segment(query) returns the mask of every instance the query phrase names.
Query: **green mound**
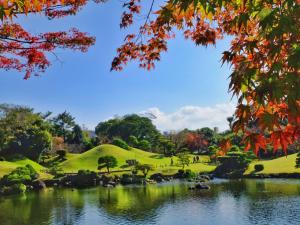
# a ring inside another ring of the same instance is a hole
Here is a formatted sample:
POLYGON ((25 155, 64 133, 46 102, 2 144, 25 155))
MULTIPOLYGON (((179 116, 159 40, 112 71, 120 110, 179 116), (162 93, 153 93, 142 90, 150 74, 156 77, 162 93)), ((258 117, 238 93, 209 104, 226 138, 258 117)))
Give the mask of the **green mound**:
POLYGON ((8 161, 0 161, 0 177, 2 177, 7 174, 14 170, 18 167, 25 166, 28 164, 32 166, 40 175, 42 179, 50 178, 52 176, 50 175, 45 173, 46 168, 35 162, 29 159, 25 158, 19 158, 21 159, 17 159, 8 161))
POLYGON ((270 160, 255 161, 251 163, 249 167, 245 173, 246 174, 254 173, 255 171, 254 166, 257 164, 262 164, 264 167, 264 169, 256 174, 269 174, 288 173, 300 173, 300 168, 296 168, 296 160, 297 154, 291 154, 293 155, 289 155, 286 157, 281 157, 276 159, 270 160))
MULTIPOLYGON (((157 172, 168 173, 173 173, 182 167, 176 165, 174 166, 170 166, 171 159, 169 157, 165 157, 161 155, 148 152, 133 148, 130 150, 126 150, 119 147, 112 145, 106 144, 94 148, 86 152, 73 157, 61 163, 60 165, 65 172, 70 173, 76 172, 80 169, 84 169, 89 170, 96 171, 98 166, 98 158, 102 156, 109 155, 116 157, 118 162, 118 166, 111 171, 120 170, 131 169, 127 167, 126 160, 134 159, 143 164, 152 164, 156 170, 151 173, 157 172)), ((192 169, 196 171, 206 172, 214 170, 215 167, 200 163, 195 164, 191 164, 189 167, 185 167, 185 169, 192 169)), ((174 158, 175 165, 177 161, 175 156, 174 158)))

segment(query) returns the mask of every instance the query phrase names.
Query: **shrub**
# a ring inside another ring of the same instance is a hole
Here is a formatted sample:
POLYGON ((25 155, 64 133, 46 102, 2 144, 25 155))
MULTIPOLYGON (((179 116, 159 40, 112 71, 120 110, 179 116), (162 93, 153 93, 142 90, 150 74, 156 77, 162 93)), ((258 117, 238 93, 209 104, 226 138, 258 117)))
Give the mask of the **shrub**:
POLYGON ((38 178, 38 174, 31 165, 27 165, 24 167, 19 167, 17 168, 9 174, 4 176, 1 180, 1 183, 5 185, 22 184, 20 183, 26 184, 33 180, 37 179, 38 178))
POLYGON ((197 176, 196 173, 189 169, 185 170, 181 169, 180 168, 175 176, 175 178, 181 178, 179 179, 186 178, 190 178, 188 179, 192 178, 195 178, 197 176))
POLYGON ((62 168, 60 166, 56 165, 53 166, 47 171, 54 176, 56 178, 62 177, 64 176, 64 172, 62 168))
POLYGON ((151 149, 151 145, 149 141, 145 140, 141 140, 143 141, 140 141, 138 147, 143 150, 150 150, 151 149))
POLYGON ((78 173, 76 173, 80 176, 92 175, 96 175, 97 174, 93 171, 87 170, 78 170, 78 173))
POLYGON ((183 169, 179 169, 178 172, 178 174, 184 174, 184 170, 183 169))
POLYGON ((65 159, 67 153, 66 150, 65 150, 61 149, 63 150, 57 150, 56 152, 59 157, 59 158, 64 159, 65 159))
POLYGON ((185 172, 185 177, 188 178, 195 178, 196 177, 196 173, 192 171, 189 169, 188 168, 185 172))
POLYGON ((0 189, 0 194, 6 195, 17 194, 24 193, 26 190, 27 189, 25 185, 23 184, 15 184, 11 186, 4 186, 1 188, 0 189))
POLYGON ((234 145, 230 148, 229 152, 240 152, 240 150, 239 146, 235 145, 234 145))
POLYGON ((297 156, 300 157, 300 152, 299 153, 298 151, 297 156))
POLYGON ((124 149, 129 150, 130 150, 130 148, 128 144, 126 142, 119 138, 114 138, 112 144, 124 149))
POLYGON ((231 152, 227 153, 227 155, 219 157, 218 158, 220 164, 216 169, 214 173, 218 177, 232 177, 232 179, 234 175, 235 178, 240 177, 242 176, 251 161, 244 152, 231 152))
POLYGON ((261 164, 256 164, 254 167, 255 171, 257 171, 258 172, 263 170, 264 168, 265 167, 261 164))
POLYGON ((0 156, 0 161, 5 161, 5 158, 2 156, 0 156))
POLYGON ((65 185, 70 186, 80 188, 89 187, 97 185, 99 178, 96 172, 88 170, 79 170, 77 174, 78 175, 71 176, 67 176, 62 179, 62 183, 67 184, 65 185))

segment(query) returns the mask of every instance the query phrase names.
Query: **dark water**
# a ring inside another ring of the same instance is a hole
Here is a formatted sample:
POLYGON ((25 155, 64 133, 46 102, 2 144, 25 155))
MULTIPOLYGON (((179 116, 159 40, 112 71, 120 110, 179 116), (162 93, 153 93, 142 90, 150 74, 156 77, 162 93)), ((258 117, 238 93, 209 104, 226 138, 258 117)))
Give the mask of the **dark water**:
POLYGON ((7 225, 73 225, 115 224, 119 225, 126 224, 134 224, 189 225, 220 225, 262 224, 271 225, 300 225, 300 180, 248 180, 236 181, 216 180, 211 185, 211 190, 201 191, 191 191, 187 188, 189 184, 176 182, 159 185, 150 185, 146 187, 118 187, 114 189, 98 188, 81 190, 63 189, 55 189, 18 196, 0 198, 0 225, 7 225))

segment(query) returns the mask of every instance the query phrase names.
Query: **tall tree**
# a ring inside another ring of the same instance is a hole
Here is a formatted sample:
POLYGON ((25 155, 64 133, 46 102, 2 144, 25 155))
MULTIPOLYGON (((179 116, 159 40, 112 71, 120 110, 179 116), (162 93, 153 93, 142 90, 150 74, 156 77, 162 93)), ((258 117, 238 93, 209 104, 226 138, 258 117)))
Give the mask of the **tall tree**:
POLYGON ((84 135, 82 130, 80 126, 76 124, 73 128, 72 133, 72 142, 75 144, 82 144, 84 140, 84 135))
POLYGON ((198 131, 196 132, 191 132, 187 134, 186 139, 186 145, 193 151, 198 151, 198 154, 203 151, 206 151, 208 146, 208 142, 205 138, 203 134, 198 131))
POLYGON ((33 109, 27 107, 10 105, 0 105, 0 154, 8 155, 15 154, 20 154, 30 158, 37 161, 41 153, 49 150, 50 148, 52 136, 49 132, 50 125, 37 113, 33 113, 33 109))
POLYGON ((98 136, 106 137, 111 140, 115 137, 119 137, 126 141, 126 142, 130 142, 130 136, 134 136, 140 141, 146 140, 151 143, 151 147, 155 147, 152 146, 154 142, 160 134, 156 127, 155 127, 150 119, 146 117, 141 116, 134 114, 130 115, 127 115, 121 118, 117 118, 113 119, 103 122, 101 122, 96 126, 95 131, 98 136))
POLYGON ((63 137, 64 141, 64 142, 69 141, 71 134, 71 129, 74 128, 75 124, 75 118, 71 116, 71 114, 65 111, 64 112, 59 114, 55 117, 51 119, 51 121, 53 125, 53 132, 55 135, 56 136, 63 137))

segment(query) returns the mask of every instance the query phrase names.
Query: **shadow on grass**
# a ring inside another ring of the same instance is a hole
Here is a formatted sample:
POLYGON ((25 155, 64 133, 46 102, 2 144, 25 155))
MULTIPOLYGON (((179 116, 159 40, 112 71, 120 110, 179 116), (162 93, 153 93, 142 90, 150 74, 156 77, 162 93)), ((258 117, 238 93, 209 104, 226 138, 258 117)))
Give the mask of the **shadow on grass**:
POLYGON ((151 155, 150 158, 159 159, 165 158, 164 157, 164 155, 160 154, 158 155, 151 155))

